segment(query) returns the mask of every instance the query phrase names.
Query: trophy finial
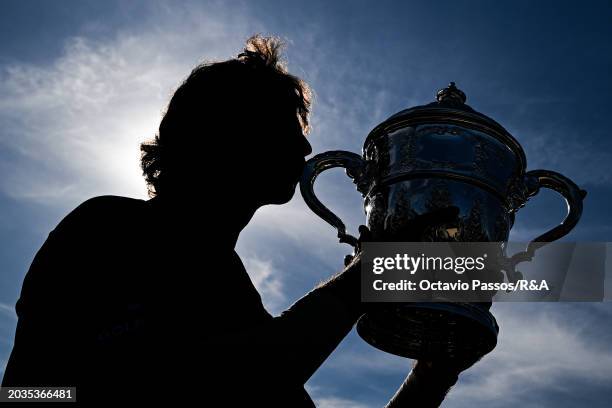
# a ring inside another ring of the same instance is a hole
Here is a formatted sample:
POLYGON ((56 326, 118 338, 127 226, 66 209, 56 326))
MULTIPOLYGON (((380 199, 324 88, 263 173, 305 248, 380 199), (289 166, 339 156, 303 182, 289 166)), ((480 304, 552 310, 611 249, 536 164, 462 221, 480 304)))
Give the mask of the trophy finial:
POLYGON ((450 82, 447 88, 441 89, 437 92, 436 98, 439 103, 446 103, 452 105, 463 105, 466 101, 466 97, 465 93, 456 87, 455 82, 450 82))

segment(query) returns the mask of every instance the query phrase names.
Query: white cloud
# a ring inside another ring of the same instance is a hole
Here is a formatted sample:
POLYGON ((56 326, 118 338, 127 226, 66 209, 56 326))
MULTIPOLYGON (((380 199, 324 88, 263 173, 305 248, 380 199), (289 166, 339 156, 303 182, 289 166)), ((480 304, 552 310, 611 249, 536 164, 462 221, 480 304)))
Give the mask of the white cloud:
POLYGON ((354 400, 344 398, 332 397, 322 397, 314 400, 317 407, 322 408, 368 408, 368 405, 366 405, 354 400))
POLYGON ((368 408, 368 405, 367 405, 355 400, 347 398, 343 398, 332 395, 334 392, 325 391, 323 387, 310 385, 306 385, 306 389, 318 408, 368 408))
POLYGON ((146 188, 139 169, 139 143, 153 136, 171 92, 202 58, 226 58, 235 54, 248 36, 259 28, 248 20, 239 6, 230 13, 196 7, 181 11, 159 7, 150 12, 155 14, 155 23, 119 32, 110 41, 79 37, 67 39, 63 54, 46 67, 23 63, 3 67, 0 77, 0 123, 3 129, 0 135, 0 146, 11 154, 13 160, 0 162, 3 177, 0 186, 3 192, 14 198, 66 206, 93 195, 114 194, 146 198, 146 188))
POLYGON ((495 407, 518 406, 529 394, 544 393, 549 395, 560 394, 570 381, 581 380, 591 384, 609 383, 612 376, 612 353, 608 347, 600 344, 586 333, 587 323, 573 320, 566 320, 558 305, 546 306, 542 304, 534 305, 510 303, 502 305, 497 304, 494 312, 500 325, 499 343, 496 349, 468 372, 472 377, 470 382, 463 380, 452 390, 447 399, 447 407, 463 407, 484 406, 495 407))
MULTIPOLYGON (((2 329, 0 333, 0 379, 2 378, 7 362, 8 354, 5 355, 5 350, 3 350, 5 344, 7 345, 12 344, 12 338, 13 328, 17 320, 17 317, 14 306, 1 302, 0 303, 0 329, 2 329), (5 327, 11 327, 10 332, 12 333, 9 335, 5 329, 5 327), (10 323, 7 326, 7 318, 10 323)), ((6 350, 7 354, 9 350, 6 350)))
POLYGON ((13 319, 16 320, 17 318, 14 306, 10 305, 0 302, 0 313, 13 319))
POLYGON ((260 294, 263 302, 267 309, 274 315, 282 311, 282 307, 285 306, 286 298, 283 292, 283 285, 280 277, 280 273, 273 267, 272 261, 262 259, 255 255, 243 257, 243 263, 254 285, 260 294))
POLYGON ((531 129, 519 127, 507 128, 517 135, 521 135, 521 141, 525 150, 529 170, 536 169, 546 169, 559 172, 567 176, 580 186, 587 184, 602 186, 609 186, 612 182, 612 173, 606 170, 602 163, 610 163, 612 159, 612 153, 605 147, 590 139, 570 134, 568 130, 551 123, 549 131, 536 133, 531 129))
MULTIPOLYGON (((545 396, 551 401, 562 396, 574 384, 585 384, 610 386, 612 379, 612 352, 608 345, 589 332, 592 322, 587 316, 595 312, 608 316, 610 309, 606 304, 592 304, 592 310, 584 310, 573 316, 566 315, 567 305, 553 304, 504 303, 494 305, 493 311, 500 326, 499 342, 495 350, 459 377, 459 383, 451 390, 443 406, 455 408, 528 406, 528 396, 545 396)), ((355 386, 372 388, 373 397, 380 398, 380 406, 384 405, 394 392, 395 388, 408 373, 412 364, 410 360, 381 352, 368 346, 354 344, 350 348, 332 356, 331 360, 324 365, 315 384, 328 384, 328 380, 322 383, 320 379, 324 370, 326 379, 339 378, 350 379, 355 386), (397 384, 380 385, 379 378, 397 378, 397 384)), ((313 395, 324 395, 322 386, 312 386, 313 395)))
MULTIPOLYGON (((267 206, 259 209, 251 222, 241 236, 241 240, 244 240, 245 246, 256 243, 257 240, 263 240, 281 236, 286 240, 307 251, 309 255, 313 256, 324 262, 329 262, 334 265, 343 259, 343 255, 352 251, 348 245, 338 243, 335 230, 308 209, 300 197, 296 196, 290 203, 282 206, 267 206)), ((360 202, 356 200, 355 206, 359 208, 360 202)), ((356 226, 351 225, 354 230, 356 226)))

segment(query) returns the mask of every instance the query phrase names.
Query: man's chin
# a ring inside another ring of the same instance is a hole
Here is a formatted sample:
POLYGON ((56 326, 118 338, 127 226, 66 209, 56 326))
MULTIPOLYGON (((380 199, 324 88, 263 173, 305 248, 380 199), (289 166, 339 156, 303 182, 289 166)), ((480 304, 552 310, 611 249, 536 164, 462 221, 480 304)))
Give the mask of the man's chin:
POLYGON ((272 194, 270 198, 267 202, 268 204, 279 205, 286 204, 292 199, 295 194, 297 183, 294 183, 286 189, 277 191, 272 194))

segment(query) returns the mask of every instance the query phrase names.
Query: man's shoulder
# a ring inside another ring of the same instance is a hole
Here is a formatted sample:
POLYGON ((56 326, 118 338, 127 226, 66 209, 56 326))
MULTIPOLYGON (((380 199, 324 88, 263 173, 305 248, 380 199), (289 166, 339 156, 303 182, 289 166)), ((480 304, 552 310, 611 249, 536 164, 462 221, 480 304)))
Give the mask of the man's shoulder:
POLYGON ((121 223, 129 219, 133 218, 135 214, 141 211, 145 208, 146 204, 145 200, 121 196, 111 195, 103 195, 90 198, 84 201, 66 215, 53 231, 79 229, 83 227, 89 228, 95 226, 109 226, 117 222, 121 223))
POLYGON ((97 211, 128 210, 133 209, 142 209, 146 204, 146 200, 114 195, 103 195, 90 198, 78 205, 73 211, 74 212, 89 213, 97 211))
POLYGON ((93 257, 94 251, 99 251, 102 245, 114 245, 129 234, 130 228, 135 230, 124 221, 144 205, 145 201, 124 197, 107 195, 89 198, 70 211, 49 234, 42 246, 37 252, 24 280, 21 297, 18 303, 18 312, 33 307, 38 307, 42 304, 37 299, 50 296, 56 299, 71 299, 82 290, 78 286, 92 276, 97 276, 94 271, 99 267, 102 256, 93 257), (117 221, 110 222, 111 218, 117 221))

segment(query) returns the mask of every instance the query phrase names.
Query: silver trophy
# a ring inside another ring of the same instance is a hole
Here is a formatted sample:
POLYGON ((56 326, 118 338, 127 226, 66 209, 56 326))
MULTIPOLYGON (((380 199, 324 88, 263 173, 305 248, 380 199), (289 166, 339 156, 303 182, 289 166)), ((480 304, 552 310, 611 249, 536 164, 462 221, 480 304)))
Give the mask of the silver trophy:
MULTIPOLYGON (((575 227, 582 214, 582 201, 587 193, 566 177, 556 172, 545 170, 526 171, 526 155, 517 140, 497 122, 466 105, 466 95, 451 82, 448 87, 439 91, 435 102, 407 109, 395 114, 373 129, 365 140, 362 155, 344 151, 331 151, 319 154, 308 161, 300 183, 301 192, 309 208, 337 230, 340 241, 356 247, 357 239, 347 233, 344 223, 318 200, 312 188, 316 178, 324 170, 343 166, 363 196, 367 225, 375 241, 446 242, 497 242, 501 245, 507 242, 517 211, 543 187, 558 191, 567 202, 569 212, 560 224, 532 240, 525 250, 507 259, 502 268, 510 281, 518 279, 521 273, 515 270, 516 263, 530 260, 538 248, 565 235, 575 227)), ((415 359, 445 355, 461 358, 478 358, 495 348, 499 327, 489 310, 491 303, 485 301, 476 303, 444 302, 412 302, 387 304, 362 316, 357 325, 358 334, 373 346, 391 353, 415 359)))

